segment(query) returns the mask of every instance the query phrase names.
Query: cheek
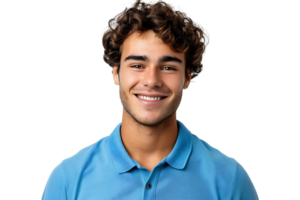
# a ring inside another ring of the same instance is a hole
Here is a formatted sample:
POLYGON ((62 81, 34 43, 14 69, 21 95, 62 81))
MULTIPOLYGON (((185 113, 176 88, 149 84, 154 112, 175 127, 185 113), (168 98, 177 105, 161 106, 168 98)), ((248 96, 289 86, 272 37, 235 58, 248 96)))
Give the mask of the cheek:
POLYGON ((121 73, 120 80, 121 84, 123 88, 124 89, 128 91, 129 90, 137 84, 139 80, 139 76, 136 74, 126 71, 125 71, 121 73))
POLYGON ((165 81, 166 87, 170 89, 174 94, 177 93, 177 94, 183 91, 183 83, 180 82, 180 78, 176 77, 172 77, 174 78, 170 78, 170 79, 165 81))

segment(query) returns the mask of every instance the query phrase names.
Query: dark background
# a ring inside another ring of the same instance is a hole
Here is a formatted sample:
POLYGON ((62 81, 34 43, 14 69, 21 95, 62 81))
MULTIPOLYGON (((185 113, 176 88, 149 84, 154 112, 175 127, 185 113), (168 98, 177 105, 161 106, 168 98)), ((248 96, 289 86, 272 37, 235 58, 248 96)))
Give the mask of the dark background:
MULTIPOLYGON (((71 5, 55 7, 54 12, 46 15, 40 29, 35 33, 40 41, 37 47, 37 52, 31 56, 29 67, 23 69, 27 75, 26 86, 20 85, 24 90, 23 100, 20 106, 21 113, 20 118, 25 120, 19 125, 26 130, 36 134, 40 139, 40 149, 43 153, 43 163, 44 169, 41 173, 41 186, 52 168, 62 159, 71 155, 81 148, 95 141, 102 136, 107 135, 120 119, 120 107, 117 98, 117 88, 112 85, 108 67, 100 61, 99 32, 105 25, 105 19, 119 9, 122 1, 111 1, 108 7, 104 3, 85 5, 71 5)), ((248 169, 259 189, 259 166, 257 157, 260 137, 266 130, 263 118, 265 111, 260 107, 266 103, 260 98, 262 89, 257 82, 260 78, 259 69, 263 63, 257 60, 261 53, 255 49, 259 42, 257 36, 258 32, 253 30, 255 19, 244 10, 234 9, 236 4, 225 2, 218 3, 217 7, 203 2, 202 7, 198 6, 199 1, 177 1, 183 6, 189 6, 188 11, 209 28, 212 34, 212 44, 209 50, 209 55, 205 60, 207 64, 207 69, 188 90, 178 116, 192 131, 229 155, 238 158, 248 169)))

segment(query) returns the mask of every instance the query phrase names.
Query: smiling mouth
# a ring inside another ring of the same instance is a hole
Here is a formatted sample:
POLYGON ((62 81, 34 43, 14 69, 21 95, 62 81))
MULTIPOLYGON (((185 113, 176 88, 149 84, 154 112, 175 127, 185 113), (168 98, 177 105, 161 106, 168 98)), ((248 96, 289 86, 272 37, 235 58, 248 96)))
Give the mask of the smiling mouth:
MULTIPOLYGON (((166 97, 161 97, 161 99, 164 99, 168 97, 166 97)), ((139 98, 137 94, 134 94, 135 96, 139 98)))

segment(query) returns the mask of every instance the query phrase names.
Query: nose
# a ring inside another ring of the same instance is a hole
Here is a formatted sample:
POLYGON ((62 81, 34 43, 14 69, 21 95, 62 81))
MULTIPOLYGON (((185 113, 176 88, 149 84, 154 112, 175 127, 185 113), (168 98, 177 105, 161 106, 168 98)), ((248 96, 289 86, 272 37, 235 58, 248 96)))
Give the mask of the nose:
POLYGON ((155 66, 150 66, 152 67, 148 67, 146 71, 143 73, 142 80, 142 84, 147 87, 152 88, 157 88, 161 87, 163 82, 162 81, 160 76, 159 71, 155 66))

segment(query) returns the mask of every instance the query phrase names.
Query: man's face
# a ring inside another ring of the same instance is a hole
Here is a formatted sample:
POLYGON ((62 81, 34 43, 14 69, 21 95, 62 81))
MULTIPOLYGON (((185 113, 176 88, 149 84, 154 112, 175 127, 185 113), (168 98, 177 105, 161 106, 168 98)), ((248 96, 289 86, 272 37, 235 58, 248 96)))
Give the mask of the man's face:
POLYGON ((185 74, 185 60, 184 53, 179 53, 172 51, 168 45, 163 43, 161 39, 155 36, 154 31, 147 31, 142 34, 135 32, 128 37, 124 42, 121 57, 119 74, 117 74, 117 66, 113 67, 114 83, 120 86, 120 97, 124 109, 123 111, 125 115, 134 119, 138 123, 149 126, 154 126, 175 115, 177 109, 180 103, 182 95, 182 90, 188 87, 190 80, 190 73, 186 79, 185 74))

